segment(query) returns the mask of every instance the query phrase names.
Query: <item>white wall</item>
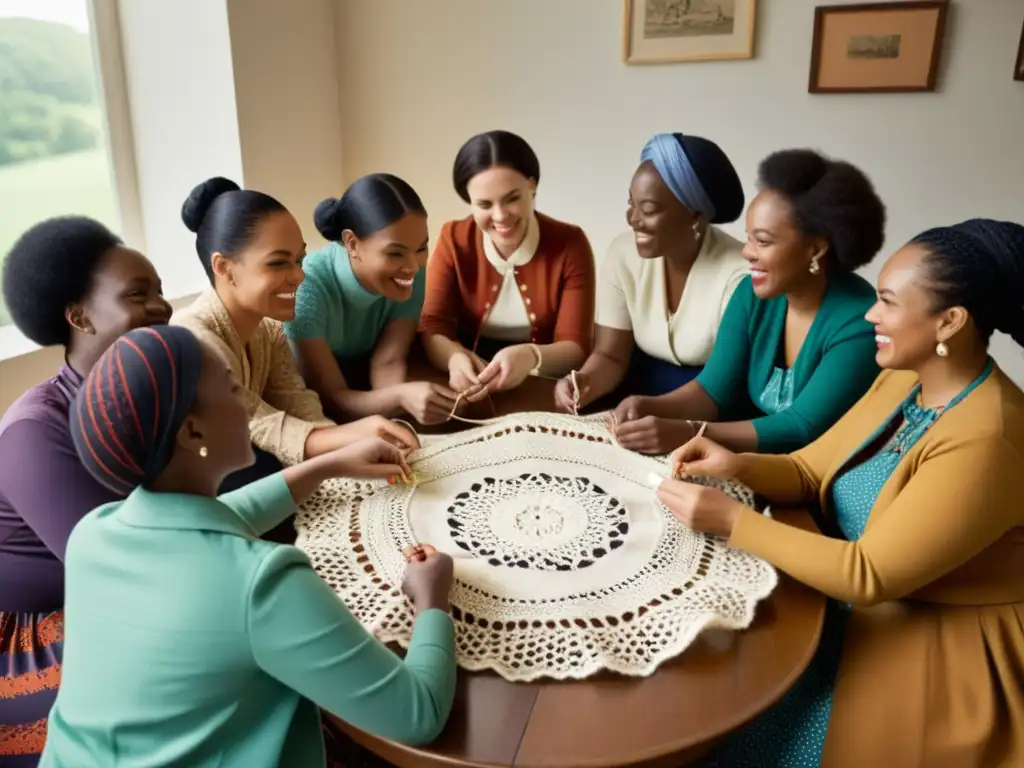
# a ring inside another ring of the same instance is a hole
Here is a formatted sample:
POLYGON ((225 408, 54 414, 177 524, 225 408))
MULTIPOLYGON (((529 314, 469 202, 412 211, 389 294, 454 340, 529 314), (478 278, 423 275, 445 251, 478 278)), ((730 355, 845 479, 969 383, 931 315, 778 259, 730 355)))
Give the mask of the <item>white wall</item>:
MULTIPOLYGON (((543 168, 538 198, 541 209, 584 226, 599 254, 622 228, 627 189, 641 147, 654 131, 680 131, 714 138, 731 157, 752 197, 757 164, 768 152, 785 147, 810 146, 858 164, 872 177, 890 212, 886 255, 919 230, 977 215, 1024 221, 1024 84, 1011 79, 1024 13, 1020 0, 975 0, 952 4, 937 93, 814 95, 806 93, 815 0, 760 0, 754 60, 628 67, 620 61, 622 0, 519 0, 505 3, 470 0, 338 0, 338 62, 345 176, 349 180, 367 172, 387 170, 403 176, 417 188, 429 209, 434 233, 445 219, 466 214, 450 183, 451 163, 460 144, 473 133, 500 127, 520 133, 536 148, 543 168)), ((995 355, 1016 380, 1024 384, 1024 354, 1006 339, 996 339, 995 355)), ((874 279, 881 257, 864 272, 874 279)), ((742 222, 728 229, 741 235, 742 222)))
POLYGON ((342 139, 338 101, 337 53, 335 43, 334 0, 228 0, 229 23, 239 132, 245 185, 274 195, 291 210, 301 224, 309 249, 324 244, 311 221, 315 206, 323 197, 340 195, 344 188, 341 165, 342 139))
POLYGON ((211 175, 221 175, 242 182, 242 166, 226 0, 119 0, 121 36, 132 125, 145 242, 140 244, 160 271, 166 293, 173 298, 193 292, 207 282, 194 251, 194 236, 181 224, 180 207, 193 186, 211 175))

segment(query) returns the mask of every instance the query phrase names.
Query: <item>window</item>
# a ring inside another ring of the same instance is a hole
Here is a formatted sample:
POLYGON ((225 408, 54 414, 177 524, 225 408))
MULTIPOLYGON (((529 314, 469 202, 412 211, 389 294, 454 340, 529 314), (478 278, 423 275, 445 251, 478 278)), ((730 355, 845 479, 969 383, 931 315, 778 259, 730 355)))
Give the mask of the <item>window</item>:
MULTIPOLYGON (((55 215, 76 214, 97 218, 118 233, 122 230, 110 154, 101 84, 94 55, 94 35, 90 22, 90 0, 0 0, 0 260, 4 257, 18 236, 36 222, 55 215)), ((0 331, 7 332, 10 321, 0 298, 0 331)))

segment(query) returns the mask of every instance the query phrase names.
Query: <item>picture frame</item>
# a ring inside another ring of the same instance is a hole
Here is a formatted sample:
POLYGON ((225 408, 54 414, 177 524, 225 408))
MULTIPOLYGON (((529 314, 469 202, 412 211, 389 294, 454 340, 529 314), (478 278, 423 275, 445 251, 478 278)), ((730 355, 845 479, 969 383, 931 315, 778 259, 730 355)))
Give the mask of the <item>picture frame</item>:
POLYGON ((927 92, 935 89, 949 6, 948 0, 918 0, 911 2, 881 2, 816 7, 808 92, 818 94, 839 93, 927 92))
POLYGON ((623 0, 623 28, 622 59, 626 65, 644 65, 716 60, 748 59, 753 57, 757 0, 623 0))
POLYGON ((1015 80, 1024 82, 1024 23, 1022 23, 1021 37, 1019 43, 1015 65, 1014 76, 1015 80))

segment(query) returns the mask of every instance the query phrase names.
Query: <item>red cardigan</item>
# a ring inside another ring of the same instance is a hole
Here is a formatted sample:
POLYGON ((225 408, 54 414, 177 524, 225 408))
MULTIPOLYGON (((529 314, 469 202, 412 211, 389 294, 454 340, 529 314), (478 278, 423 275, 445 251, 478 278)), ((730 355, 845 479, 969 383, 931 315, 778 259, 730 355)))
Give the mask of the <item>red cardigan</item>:
MULTIPOLYGON (((596 273, 593 254, 585 233, 577 226, 561 222, 538 213, 539 242, 534 256, 529 263, 514 270, 531 324, 531 340, 540 345, 566 340, 576 342, 588 355, 592 347, 594 323, 596 273)), ((482 324, 502 284, 502 278, 487 259, 483 244, 483 236, 472 217, 448 222, 443 226, 437 246, 427 265, 426 292, 419 327, 424 341, 438 333, 452 340, 477 339, 482 324)))

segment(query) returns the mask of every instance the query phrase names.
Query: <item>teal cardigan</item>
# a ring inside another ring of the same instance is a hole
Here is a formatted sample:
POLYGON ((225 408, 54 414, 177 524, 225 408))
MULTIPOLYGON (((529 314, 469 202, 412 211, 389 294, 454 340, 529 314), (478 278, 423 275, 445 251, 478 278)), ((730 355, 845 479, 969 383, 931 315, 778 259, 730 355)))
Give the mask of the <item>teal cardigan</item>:
POLYGON ((325 759, 318 705, 358 727, 392 740, 426 743, 440 733, 450 711, 455 685, 454 635, 449 615, 433 609, 419 614, 405 663, 363 629, 298 549, 256 539, 295 511, 287 485, 279 473, 219 499, 137 490, 125 500, 96 508, 76 526, 67 544, 64 660, 60 689, 49 718, 48 737, 40 766, 177 765, 193 767, 324 766, 325 759))
POLYGON ((762 301, 755 296, 749 276, 739 284, 726 309, 711 356, 696 380, 718 406, 720 421, 752 419, 761 453, 788 453, 808 445, 827 430, 865 393, 880 372, 875 357, 877 349, 872 326, 863 317, 876 300, 872 285, 858 275, 840 272, 831 278, 821 306, 807 334, 790 373, 793 379, 793 400, 790 407, 768 416, 755 406, 781 357, 788 302, 784 296, 762 301))

